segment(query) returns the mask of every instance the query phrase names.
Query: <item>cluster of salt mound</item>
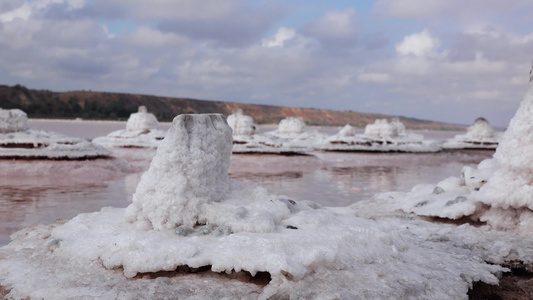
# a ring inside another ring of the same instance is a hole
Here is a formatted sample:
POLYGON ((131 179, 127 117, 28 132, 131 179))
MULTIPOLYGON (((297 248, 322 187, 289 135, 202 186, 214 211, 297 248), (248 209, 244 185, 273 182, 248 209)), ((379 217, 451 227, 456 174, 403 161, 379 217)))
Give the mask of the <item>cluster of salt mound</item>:
POLYGON ((128 209, 106 208, 99 212, 80 215, 65 223, 31 227, 13 235, 13 242, 0 249, 0 291, 6 291, 8 298, 71 299, 162 298, 177 297, 185 299, 230 298, 263 299, 279 298, 352 299, 465 299, 469 287, 478 280, 492 285, 498 282, 497 275, 507 269, 485 263, 471 248, 463 247, 465 234, 450 242, 428 241, 428 232, 438 236, 441 228, 421 220, 408 220, 409 226, 402 225, 403 217, 383 219, 358 217, 351 208, 324 208, 311 201, 297 201, 268 193, 264 188, 246 186, 228 177, 233 133, 222 115, 206 115, 181 115, 175 118, 150 167, 143 175, 128 209), (413 234, 420 228, 424 229, 425 235, 413 234))
POLYGON ((316 148, 320 150, 331 151, 339 151, 356 152, 360 151, 377 152, 436 152, 441 149, 437 144, 431 141, 424 141, 423 136, 407 132, 404 125, 396 118, 389 123, 386 119, 377 119, 374 124, 369 124, 365 127, 364 134, 357 134, 355 129, 351 126, 347 125, 341 129, 338 133, 322 141, 316 148))
POLYGON ((264 135, 271 138, 278 139, 284 147, 295 149, 305 152, 313 150, 317 144, 324 139, 326 135, 318 132, 317 130, 309 130, 301 117, 288 117, 280 121, 276 130, 265 133, 264 135))
POLYGON ((482 118, 479 118, 475 120, 474 124, 468 127, 465 134, 458 135, 442 144, 443 149, 484 149, 495 150, 504 133, 496 131, 491 127, 486 119, 482 118))
POLYGON ((122 148, 156 148, 164 137, 166 131, 158 129, 158 122, 155 116, 147 111, 146 106, 140 106, 138 112, 130 115, 126 125, 126 129, 119 130, 109 133, 107 136, 94 138, 93 142, 111 148, 115 147, 122 148))
POLYGON ((276 154, 285 155, 304 154, 300 149, 296 149, 284 146, 282 141, 279 138, 271 136, 259 134, 256 133, 256 127, 253 120, 250 116, 243 114, 242 110, 237 109, 234 113, 228 116, 227 120, 229 125, 233 131, 233 147, 232 152, 236 154, 276 154))
POLYGON ((107 150, 86 140, 78 138, 65 136, 57 133, 39 130, 28 129, 27 122, 27 115, 22 111, 17 109, 5 110, 0 108, 0 158, 37 159, 86 159, 107 157, 111 155, 107 150))

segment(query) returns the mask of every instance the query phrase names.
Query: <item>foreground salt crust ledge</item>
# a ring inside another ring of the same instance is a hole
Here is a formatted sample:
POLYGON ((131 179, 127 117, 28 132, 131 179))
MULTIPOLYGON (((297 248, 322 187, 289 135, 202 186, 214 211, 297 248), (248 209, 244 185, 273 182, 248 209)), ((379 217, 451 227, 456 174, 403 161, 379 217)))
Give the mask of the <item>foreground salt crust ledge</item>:
POLYGON ((441 231, 447 240, 466 228, 472 228, 471 223, 476 225, 477 235, 468 234, 466 245, 486 261, 504 266, 524 268, 529 271, 533 271, 533 239, 531 235, 533 228, 533 149, 533 122, 530 115, 533 110, 533 78, 530 71, 530 81, 526 94, 502 139, 492 159, 482 161, 476 168, 464 167, 460 177, 450 177, 436 184, 417 185, 409 193, 395 192, 385 193, 374 197, 371 210, 369 203, 358 203, 351 208, 363 215, 370 214, 374 216, 397 209, 425 217, 431 217, 435 220, 442 219, 452 219, 458 225, 452 230, 441 231))
POLYGON ((530 76, 530 83, 525 97, 515 115, 512 119, 492 159, 482 161, 477 168, 464 167, 460 178, 452 177, 444 180, 436 185, 421 185, 416 187, 398 202, 401 209, 421 215, 455 219, 467 217, 475 221, 484 222, 496 229, 509 229, 527 232, 533 229, 533 202, 531 196, 533 192, 533 123, 531 119, 531 111, 533 111, 533 80, 530 76))
POLYGON ((268 193, 264 188, 243 185, 227 176, 231 152, 231 129, 222 115, 181 115, 175 118, 149 169, 142 177, 129 207, 125 209, 105 208, 100 212, 80 215, 64 224, 31 227, 14 234, 10 244, 0 249, 0 284, 10 298, 67 299, 165 298, 175 294, 182 298, 234 298, 261 299, 276 298, 429 299, 467 299, 468 288, 477 280, 496 285, 497 276, 505 268, 487 264, 468 247, 461 247, 461 234, 454 241, 443 243, 438 239, 440 227, 420 220, 406 219, 401 215, 385 219, 356 217, 352 208, 324 208, 311 201, 297 201, 268 193), (413 235, 412 228, 424 228, 426 235, 413 235))

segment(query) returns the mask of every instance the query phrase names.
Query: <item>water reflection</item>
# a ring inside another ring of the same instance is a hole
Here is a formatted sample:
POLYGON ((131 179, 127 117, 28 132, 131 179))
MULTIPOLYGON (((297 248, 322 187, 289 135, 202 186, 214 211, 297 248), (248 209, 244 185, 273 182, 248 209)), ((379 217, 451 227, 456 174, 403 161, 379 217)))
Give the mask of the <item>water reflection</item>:
POLYGON ((326 206, 345 206, 364 199, 370 199, 374 194, 390 191, 407 191, 417 184, 424 183, 436 183, 450 176, 459 176, 463 166, 476 166, 481 160, 492 157, 492 152, 481 151, 479 152, 424 154, 388 154, 346 153, 338 154, 321 153, 315 157, 291 158, 296 160, 289 164, 285 158, 279 158, 279 161, 273 160, 261 165, 261 158, 250 156, 238 161, 237 166, 230 170, 230 176, 247 184, 263 186, 273 193, 287 196, 296 200, 312 200, 326 206), (299 171, 292 172, 287 169, 299 167, 299 171))
POLYGON ((125 187, 126 177, 104 184, 78 184, 70 186, 61 185, 57 186, 36 186, 26 185, 8 186, 0 185, 0 245, 7 244, 11 233, 28 226, 36 224, 48 224, 60 219, 70 219, 81 213, 98 211, 103 207, 109 206, 118 207, 125 207, 129 202, 128 191, 125 187))
MULTIPOLYGON (((377 193, 392 191, 407 191, 419 183, 435 183, 451 176, 458 176, 464 164, 474 166, 484 159, 491 157, 491 152, 469 152, 463 153, 413 154, 317 153, 313 156, 285 156, 233 155, 229 173, 230 177, 237 179, 245 184, 263 186, 273 194, 284 195, 296 200, 311 200, 326 206, 345 206, 364 199, 368 199, 377 193)), ((122 156, 139 169, 133 173, 123 174, 118 179, 110 175, 117 170, 95 162, 66 163, 48 162, 16 163, 16 166, 6 162, 0 163, 0 246, 8 243, 10 234, 22 228, 36 224, 48 224, 60 219, 70 219, 81 213, 99 211, 103 206, 126 207, 129 203, 144 170, 148 168, 153 153, 134 155, 123 151, 122 156), (75 175, 65 175, 69 169, 76 169, 75 175), (39 170, 48 170, 48 174, 36 175, 39 170), (20 174, 24 169, 33 176, 24 176, 20 174), (17 172, 4 172, 8 166, 17 172), (109 174, 101 176, 106 169, 109 174)))

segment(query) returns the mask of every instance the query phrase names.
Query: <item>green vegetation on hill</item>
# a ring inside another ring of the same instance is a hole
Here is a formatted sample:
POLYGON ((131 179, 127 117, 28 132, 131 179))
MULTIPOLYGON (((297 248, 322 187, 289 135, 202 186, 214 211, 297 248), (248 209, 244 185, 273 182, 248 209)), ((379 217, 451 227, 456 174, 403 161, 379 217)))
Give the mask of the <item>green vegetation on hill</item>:
MULTIPOLYGON (((311 108, 299 108, 215 101, 199 100, 183 98, 161 97, 145 95, 85 91, 55 92, 44 90, 32 90, 20 85, 10 86, 0 85, 0 107, 5 109, 18 108, 26 112, 30 118, 53 118, 72 119, 76 118, 106 120, 126 120, 130 114, 138 110, 138 106, 143 105, 161 121, 171 121, 176 115, 186 113, 220 113, 227 116, 239 107, 246 114, 251 116, 257 124, 277 124, 281 119, 293 116, 302 117, 308 125, 341 126, 348 124, 357 127, 363 127, 379 118, 386 118, 390 120, 392 116, 378 114, 360 113, 347 110, 343 111, 323 110, 311 108)), ((400 117, 401 121, 410 129, 455 130, 464 130, 464 126, 436 122, 411 118, 400 117)))

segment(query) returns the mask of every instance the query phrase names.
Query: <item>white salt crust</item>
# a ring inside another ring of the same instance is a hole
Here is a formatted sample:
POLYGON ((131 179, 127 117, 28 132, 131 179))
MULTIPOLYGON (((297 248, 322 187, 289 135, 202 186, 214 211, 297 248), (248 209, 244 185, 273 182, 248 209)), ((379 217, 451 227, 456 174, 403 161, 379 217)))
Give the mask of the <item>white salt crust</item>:
POLYGON ((22 111, 17 109, 9 110, 0 109, 0 158, 17 159, 80 159, 110 157, 110 152, 100 146, 83 139, 74 137, 70 137, 53 132, 41 130, 28 129, 27 124, 27 115, 22 111))
POLYGON ((309 201, 298 201, 270 194, 263 188, 245 186, 227 178, 231 148, 231 130, 221 115, 178 116, 137 188, 132 204, 126 209, 104 209, 100 212, 80 215, 64 224, 30 227, 12 235, 13 242, 0 249, 0 283, 12 298, 66 299, 167 298, 178 296, 185 299, 222 298, 263 299, 278 298, 351 299, 468 299, 467 291, 476 280, 496 285, 501 272, 510 271, 504 267, 523 267, 533 272, 533 217, 531 199, 533 171, 533 122, 529 121, 533 104, 533 89, 531 85, 492 159, 483 161, 476 168, 464 167, 460 177, 451 177, 433 185, 418 185, 409 193, 395 192, 385 193, 345 208, 326 208, 309 201), (416 215, 455 219, 455 223, 434 222, 416 215), (210 271, 194 273, 182 271, 201 267, 210 271), (250 276, 262 275, 265 280, 259 283, 250 276), (480 222, 472 225, 464 220, 480 222))
POLYGON ((456 135, 455 137, 444 142, 441 146, 445 149, 495 149, 502 138, 503 134, 502 132, 495 131, 489 124, 487 120, 483 118, 479 118, 475 120, 474 124, 468 127, 465 134, 456 135))
MULTIPOLYGON (((12 235, 13 242, 0 249, 0 285, 9 291, 7 298, 71 299, 166 298, 178 296, 185 299, 222 298, 264 299, 279 298, 358 299, 467 299, 467 291, 476 280, 496 285, 498 276, 505 268, 485 263, 483 259, 493 249, 477 248, 484 238, 472 227, 460 228, 461 234, 455 234, 452 226, 443 227, 402 214, 386 214, 386 208, 371 216, 371 208, 325 208, 311 201, 297 201, 268 193, 264 188, 245 186, 227 177, 231 151, 231 130, 222 115, 182 115, 175 118, 148 171, 143 175, 129 207, 125 209, 104 208, 101 212, 80 215, 64 224, 31 227, 12 235), (210 271, 193 273, 183 271, 202 267, 210 271), (251 276, 260 276, 264 280, 257 284, 251 276), (468 239, 473 236, 479 237, 476 243, 468 239)), ((505 257, 503 250, 493 255, 495 260, 505 257)))
POLYGON ((394 195, 393 205, 407 212, 412 212, 419 215, 455 219, 466 217, 474 221, 480 221, 495 229, 525 233, 533 231, 533 200, 531 196, 533 192, 533 124, 531 117, 533 109, 533 85, 530 81, 526 94, 502 139, 492 159, 482 161, 476 168, 464 167, 460 177, 454 177, 446 179, 435 185, 424 185, 416 186, 410 193, 394 195))
POLYGON ((283 140, 278 137, 270 135, 256 134, 256 125, 251 117, 243 114, 242 110, 237 109, 234 113, 228 116, 227 120, 229 125, 233 131, 233 144, 232 153, 239 154, 278 154, 282 155, 305 154, 305 150, 284 146, 283 140))
POLYGON ((320 141, 315 145, 315 149, 327 151, 365 152, 436 152, 441 150, 440 146, 436 143, 432 141, 425 141, 423 136, 407 132, 404 125, 396 118, 389 123, 386 119, 377 119, 374 124, 369 124, 365 127, 364 134, 357 134, 355 128, 349 125, 345 125, 337 134, 320 141))
POLYGON ((28 130, 27 121, 27 115, 22 111, 18 109, 12 109, 8 110, 0 108, 0 133, 6 133, 24 131, 28 130))
POLYGON ((158 122, 156 117, 152 114, 147 112, 146 106, 140 106, 138 112, 130 115, 126 124, 126 129, 117 130, 112 132, 105 136, 93 139, 93 142, 109 148, 157 148, 159 144, 164 137, 166 133, 164 130, 158 129, 158 122))

